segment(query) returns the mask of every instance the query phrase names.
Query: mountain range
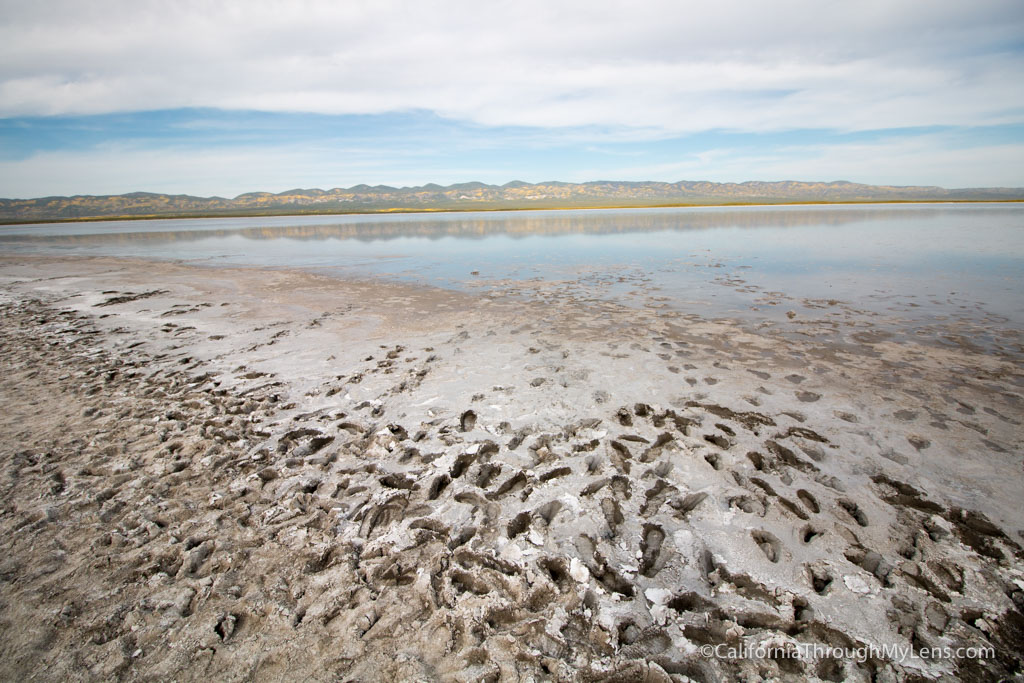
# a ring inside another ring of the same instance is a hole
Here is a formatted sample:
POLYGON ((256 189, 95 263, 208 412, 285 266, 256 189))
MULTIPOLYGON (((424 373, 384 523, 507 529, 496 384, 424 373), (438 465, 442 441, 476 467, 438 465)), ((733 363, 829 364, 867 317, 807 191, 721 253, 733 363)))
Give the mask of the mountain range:
POLYGON ((416 187, 401 187, 357 185, 349 188, 319 189, 295 189, 280 193, 252 192, 229 198, 135 192, 126 194, 59 196, 29 199, 0 199, 0 223, 126 218, 357 213, 420 211, 495 210, 749 204, 974 201, 1024 201, 1024 188, 979 188, 949 189, 932 186, 892 186, 859 184, 844 181, 824 182, 779 181, 775 182, 714 183, 705 181, 653 182, 598 181, 583 183, 548 182, 533 184, 515 181, 500 186, 474 182, 441 186, 432 183, 416 187))

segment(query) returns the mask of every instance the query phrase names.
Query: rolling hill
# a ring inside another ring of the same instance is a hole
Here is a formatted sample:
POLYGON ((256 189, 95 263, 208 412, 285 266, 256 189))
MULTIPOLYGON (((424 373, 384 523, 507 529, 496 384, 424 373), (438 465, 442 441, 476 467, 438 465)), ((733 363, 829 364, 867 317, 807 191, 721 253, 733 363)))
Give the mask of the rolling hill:
POLYGON ((295 189, 279 193, 251 192, 228 198, 136 192, 121 195, 53 197, 29 199, 0 199, 0 223, 125 218, 277 214, 364 213, 414 211, 501 210, 558 208, 797 203, 852 203, 926 201, 1024 201, 1024 188, 982 188, 952 189, 930 186, 880 186, 844 182, 771 182, 717 183, 704 181, 650 182, 597 181, 584 183, 547 182, 534 184, 514 181, 500 186, 471 182, 442 186, 431 184, 415 187, 399 187, 358 185, 349 188, 319 189, 295 189))

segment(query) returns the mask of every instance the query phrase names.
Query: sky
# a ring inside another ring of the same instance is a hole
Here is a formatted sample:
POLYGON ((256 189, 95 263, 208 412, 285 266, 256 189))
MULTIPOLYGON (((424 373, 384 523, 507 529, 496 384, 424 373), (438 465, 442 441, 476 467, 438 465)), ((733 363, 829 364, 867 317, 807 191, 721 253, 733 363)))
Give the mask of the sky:
POLYGON ((706 180, 846 180, 873 184, 1024 187, 1024 1, 902 0, 648 1, 387 2, 111 0, 0 0, 0 198, 141 191, 231 196, 250 191, 345 187, 361 183, 399 186, 475 181, 706 180))

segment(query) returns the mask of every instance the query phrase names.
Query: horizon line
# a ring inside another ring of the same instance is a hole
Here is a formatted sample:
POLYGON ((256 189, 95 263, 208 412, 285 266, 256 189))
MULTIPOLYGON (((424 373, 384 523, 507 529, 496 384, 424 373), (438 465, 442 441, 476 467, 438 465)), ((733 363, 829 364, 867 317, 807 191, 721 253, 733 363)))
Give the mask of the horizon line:
MULTIPOLYGON (((863 183, 845 180, 799 180, 790 178, 782 180, 764 180, 750 179, 738 182, 726 182, 682 179, 674 181, 654 180, 623 180, 601 179, 578 182, 551 180, 532 182, 515 179, 499 184, 471 180, 442 185, 432 182, 416 185, 395 185, 358 183, 349 187, 335 186, 325 190, 319 187, 295 187, 277 192, 269 190, 251 190, 232 196, 216 194, 205 195, 185 193, 172 193, 155 190, 132 190, 124 192, 101 194, 56 194, 31 197, 0 197, 2 202, 19 202, 52 199, 95 198, 108 198, 144 195, 175 197, 190 197, 200 199, 220 199, 230 201, 253 195, 263 195, 280 196, 304 192, 319 192, 326 193, 371 190, 381 191, 444 190, 460 189, 466 186, 493 188, 508 188, 512 186, 578 186, 608 184, 659 185, 703 184, 717 186, 741 186, 754 184, 777 185, 789 183, 811 184, 832 186, 845 185, 867 188, 891 188, 901 190, 940 190, 950 192, 985 191, 1024 191, 1024 187, 997 186, 948 187, 937 185, 900 185, 863 183)), ((848 203, 841 200, 823 203, 848 203)))

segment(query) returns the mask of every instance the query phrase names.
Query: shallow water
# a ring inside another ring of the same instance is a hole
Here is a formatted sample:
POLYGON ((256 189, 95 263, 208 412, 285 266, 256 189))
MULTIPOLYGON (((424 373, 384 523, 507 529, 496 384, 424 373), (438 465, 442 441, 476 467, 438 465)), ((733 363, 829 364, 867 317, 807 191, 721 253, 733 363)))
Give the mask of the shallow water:
POLYGON ((781 319, 785 312, 822 317, 853 311, 910 324, 956 321, 1024 329, 1024 204, 953 204, 595 210, 198 219, 0 226, 0 251, 140 257, 208 265, 296 267, 339 276, 377 276, 464 290, 498 289, 530 295, 555 288, 582 296, 636 305, 658 305, 699 315, 781 319))

